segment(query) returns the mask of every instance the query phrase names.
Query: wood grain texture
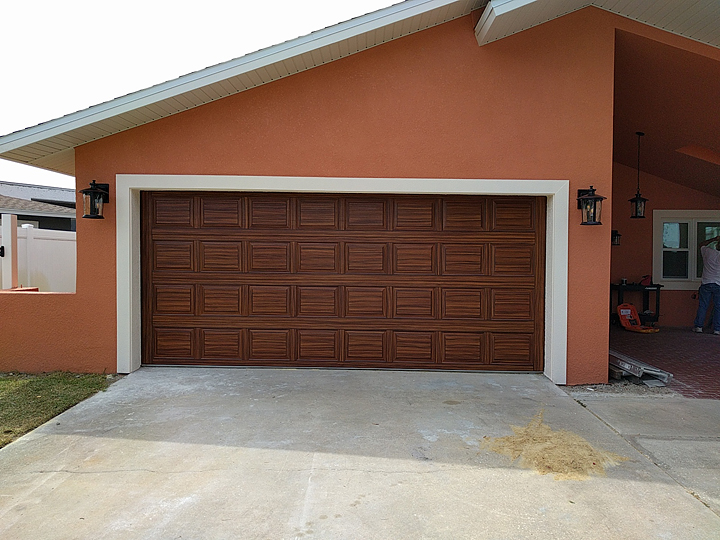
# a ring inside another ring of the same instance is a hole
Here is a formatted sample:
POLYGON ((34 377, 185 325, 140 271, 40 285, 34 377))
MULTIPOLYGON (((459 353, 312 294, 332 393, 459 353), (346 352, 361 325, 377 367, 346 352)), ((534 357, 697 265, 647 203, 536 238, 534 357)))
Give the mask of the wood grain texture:
POLYGON ((430 196, 384 196, 158 192, 141 194, 143 362, 149 364, 393 367, 435 369, 542 370, 543 362, 545 199, 528 197, 430 196))

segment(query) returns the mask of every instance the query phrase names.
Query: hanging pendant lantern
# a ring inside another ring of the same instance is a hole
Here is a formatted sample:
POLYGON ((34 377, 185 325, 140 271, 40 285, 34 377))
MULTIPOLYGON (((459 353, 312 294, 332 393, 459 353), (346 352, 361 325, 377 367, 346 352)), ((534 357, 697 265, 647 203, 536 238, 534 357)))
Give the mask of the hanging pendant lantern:
POLYGON ((578 204, 578 208, 582 210, 582 225, 602 225, 601 221, 602 201, 607 198, 596 194, 594 187, 590 185, 590 189, 579 189, 577 198, 578 204))
POLYGON ((639 131, 635 133, 638 137, 637 150, 637 189, 635 197, 629 200, 631 204, 631 218, 645 218, 645 206, 649 199, 642 197, 640 190, 640 141, 644 134, 645 133, 639 131))
POLYGON ((97 184, 94 179, 90 184, 90 187, 79 191, 83 196, 83 218, 96 219, 104 219, 103 212, 103 204, 109 202, 109 184, 97 184))

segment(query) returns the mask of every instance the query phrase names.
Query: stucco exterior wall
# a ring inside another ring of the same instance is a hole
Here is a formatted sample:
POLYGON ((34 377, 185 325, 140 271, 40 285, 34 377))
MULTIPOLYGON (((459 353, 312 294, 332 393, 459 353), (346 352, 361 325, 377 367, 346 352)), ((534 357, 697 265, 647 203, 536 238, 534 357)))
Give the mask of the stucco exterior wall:
MULTIPOLYGON (((480 48, 474 39, 472 15, 317 68, 75 149, 78 186, 85 186, 93 179, 110 184, 111 198, 104 221, 78 220, 78 274, 76 295, 2 295, 5 312, 19 314, 4 323, 0 337, 0 369, 114 371, 116 366, 115 219, 113 202, 115 174, 197 174, 424 178, 569 179, 572 203, 577 189, 594 185, 601 195, 612 196, 613 53, 615 27, 642 26, 591 7, 480 48)), ((580 214, 572 204, 569 217, 568 384, 607 381, 608 277, 610 273, 610 227, 581 227, 580 214)), ((610 197, 604 206, 607 217, 613 211, 610 197)))

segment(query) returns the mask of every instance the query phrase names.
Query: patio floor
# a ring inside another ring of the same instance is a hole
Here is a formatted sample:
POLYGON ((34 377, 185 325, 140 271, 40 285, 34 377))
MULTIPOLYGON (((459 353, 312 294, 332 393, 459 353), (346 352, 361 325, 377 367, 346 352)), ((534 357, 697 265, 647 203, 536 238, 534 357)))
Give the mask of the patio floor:
POLYGON ((674 377, 669 388, 688 398, 720 399, 720 337, 711 333, 699 334, 692 333, 690 327, 661 327, 660 332, 653 334, 644 334, 629 332, 617 326, 610 326, 610 349, 670 372, 674 377))

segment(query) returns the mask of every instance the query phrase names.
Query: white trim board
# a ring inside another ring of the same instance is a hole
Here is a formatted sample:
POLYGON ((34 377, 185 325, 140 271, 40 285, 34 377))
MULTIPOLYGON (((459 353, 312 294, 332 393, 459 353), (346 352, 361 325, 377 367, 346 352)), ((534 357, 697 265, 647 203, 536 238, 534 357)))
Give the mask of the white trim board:
POLYGON ((567 364, 567 305, 569 180, 504 180, 298 177, 220 176, 192 175, 151 175, 117 174, 116 179, 117 320, 117 372, 128 373, 140 368, 141 362, 140 213, 140 192, 153 190, 212 191, 352 193, 496 195, 547 196, 545 303, 545 375, 556 384, 566 384, 567 364))

